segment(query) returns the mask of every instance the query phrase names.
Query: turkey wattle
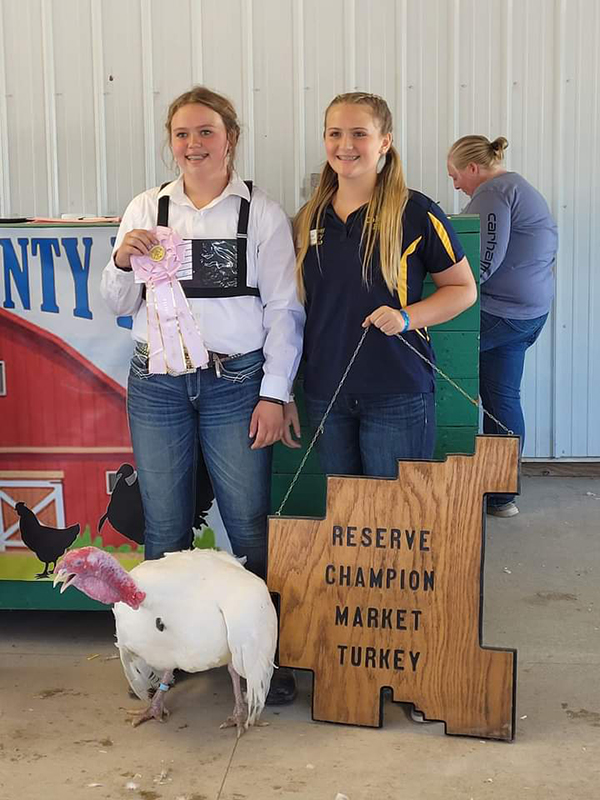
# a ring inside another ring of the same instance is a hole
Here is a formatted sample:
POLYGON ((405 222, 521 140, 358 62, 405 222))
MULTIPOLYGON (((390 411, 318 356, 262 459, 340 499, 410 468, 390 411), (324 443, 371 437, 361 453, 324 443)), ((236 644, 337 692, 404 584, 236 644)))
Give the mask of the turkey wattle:
POLYGON ((74 586, 95 600, 114 605, 117 645, 127 680, 138 698, 147 700, 154 689, 155 694, 149 707, 137 715, 134 725, 151 718, 162 719, 168 712, 163 706, 165 692, 171 682, 174 668, 196 673, 227 664, 232 680, 235 700, 233 714, 221 727, 236 725, 239 735, 250 725, 256 724, 264 706, 273 671, 277 634, 277 617, 268 589, 263 580, 246 570, 238 560, 227 553, 211 550, 198 550, 170 553, 161 559, 142 562, 128 573, 111 554, 94 547, 85 547, 65 554, 58 564, 54 585, 62 581, 61 594, 68 586, 74 586), (242 697, 240 676, 246 679, 246 703, 242 697))

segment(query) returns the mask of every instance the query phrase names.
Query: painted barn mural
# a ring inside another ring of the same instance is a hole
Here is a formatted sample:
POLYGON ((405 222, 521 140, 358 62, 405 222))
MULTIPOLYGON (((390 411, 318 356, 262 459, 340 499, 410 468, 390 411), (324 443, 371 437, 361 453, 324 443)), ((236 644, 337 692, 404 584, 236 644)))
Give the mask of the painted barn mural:
MULTIPOLYGON (((52 580, 55 561, 68 549, 91 544, 113 552, 127 569, 143 558, 143 514, 128 429, 126 411, 126 377, 132 347, 129 318, 115 319, 105 307, 99 293, 100 273, 110 257, 115 228, 106 226, 89 228, 37 228, 23 225, 0 228, 0 580, 52 580)), ((198 474, 197 545, 211 546, 225 537, 206 473, 198 474)))

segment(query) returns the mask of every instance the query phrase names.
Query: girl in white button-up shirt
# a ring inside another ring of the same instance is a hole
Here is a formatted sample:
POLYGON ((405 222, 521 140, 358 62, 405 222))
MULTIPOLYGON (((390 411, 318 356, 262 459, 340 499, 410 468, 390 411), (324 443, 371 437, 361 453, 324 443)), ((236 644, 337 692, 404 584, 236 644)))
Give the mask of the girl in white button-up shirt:
POLYGON ((180 170, 180 178, 160 188, 150 189, 134 199, 124 213, 111 261, 102 274, 102 294, 115 315, 133 315, 133 337, 136 343, 128 381, 128 411, 146 523, 145 546, 146 558, 158 558, 166 552, 190 547, 194 509, 196 463, 203 453, 219 507, 234 553, 248 557, 247 567, 264 576, 266 556, 266 517, 269 511, 271 446, 282 438, 291 444, 289 429, 285 432, 283 407, 289 400, 302 349, 304 310, 297 298, 294 275, 295 258, 290 225, 284 211, 261 191, 244 183, 232 169, 240 131, 235 110, 227 99, 202 87, 196 87, 172 102, 166 124, 173 156, 180 170), (159 213, 168 215, 168 225, 185 240, 194 240, 193 279, 180 281, 210 358, 209 367, 177 375, 148 373, 147 314, 143 286, 134 281, 130 258, 147 254, 158 241, 152 230, 159 224, 159 213), (244 229, 244 209, 249 212, 244 229))

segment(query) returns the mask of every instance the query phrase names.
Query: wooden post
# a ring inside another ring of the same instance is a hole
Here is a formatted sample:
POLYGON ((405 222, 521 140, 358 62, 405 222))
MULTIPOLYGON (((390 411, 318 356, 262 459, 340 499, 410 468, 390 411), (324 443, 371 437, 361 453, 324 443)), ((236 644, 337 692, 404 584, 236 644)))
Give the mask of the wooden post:
POLYGON ((381 689, 390 686, 395 701, 413 702, 429 720, 444 720, 447 733, 509 740, 513 739, 516 651, 481 647, 483 575, 483 547, 484 493, 514 493, 519 491, 519 441, 517 437, 477 436, 474 456, 452 455, 442 462, 399 462, 399 478, 327 477, 327 513, 325 519, 270 517, 268 583, 271 590, 281 595, 280 664, 314 672, 313 719, 377 727, 382 724, 381 689))

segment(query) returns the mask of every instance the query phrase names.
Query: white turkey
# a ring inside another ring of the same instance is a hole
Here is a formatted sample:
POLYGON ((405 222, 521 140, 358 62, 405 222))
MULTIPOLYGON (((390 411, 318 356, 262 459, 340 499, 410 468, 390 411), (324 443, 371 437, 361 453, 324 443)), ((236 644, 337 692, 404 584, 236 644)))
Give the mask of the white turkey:
POLYGON ((212 550, 198 550, 170 553, 161 559, 142 562, 128 573, 111 554, 94 547, 84 547, 65 554, 58 564, 54 585, 62 581, 61 592, 72 585, 93 599, 114 605, 117 645, 126 677, 132 689, 140 699, 148 700, 154 690, 152 702, 144 711, 138 712, 134 725, 152 718, 161 720, 169 713, 164 707, 164 695, 172 680, 174 669, 197 672, 227 665, 232 680, 235 702, 233 713, 220 727, 236 726, 239 736, 251 725, 256 724, 264 706, 273 671, 277 634, 277 617, 267 586, 263 580, 246 570, 236 558, 226 553, 212 550), (246 703, 242 695, 240 676, 246 679, 246 703))

